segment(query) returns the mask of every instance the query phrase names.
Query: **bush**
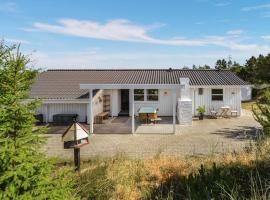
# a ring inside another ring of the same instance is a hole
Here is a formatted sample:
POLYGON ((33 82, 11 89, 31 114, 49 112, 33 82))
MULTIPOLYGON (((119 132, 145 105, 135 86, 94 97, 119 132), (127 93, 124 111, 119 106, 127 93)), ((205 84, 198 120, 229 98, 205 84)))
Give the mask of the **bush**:
POLYGON ((262 125, 264 134, 267 136, 269 136, 270 134, 270 89, 266 89, 268 90, 265 90, 263 95, 256 103, 256 107, 253 106, 253 113, 256 120, 257 121, 262 125))

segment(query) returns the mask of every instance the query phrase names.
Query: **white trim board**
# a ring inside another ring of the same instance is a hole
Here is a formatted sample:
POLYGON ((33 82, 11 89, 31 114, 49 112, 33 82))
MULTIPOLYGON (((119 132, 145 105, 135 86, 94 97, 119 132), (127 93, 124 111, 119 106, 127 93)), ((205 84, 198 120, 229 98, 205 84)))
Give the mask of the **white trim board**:
MULTIPOLYGON (((80 84, 80 89, 180 89, 184 87, 184 85, 180 84, 80 84)), ((246 87, 246 85, 191 85, 188 87, 193 88, 239 88, 246 87)))
POLYGON ((80 89, 179 89, 183 87, 184 87, 184 85, 176 84, 80 84, 80 89))

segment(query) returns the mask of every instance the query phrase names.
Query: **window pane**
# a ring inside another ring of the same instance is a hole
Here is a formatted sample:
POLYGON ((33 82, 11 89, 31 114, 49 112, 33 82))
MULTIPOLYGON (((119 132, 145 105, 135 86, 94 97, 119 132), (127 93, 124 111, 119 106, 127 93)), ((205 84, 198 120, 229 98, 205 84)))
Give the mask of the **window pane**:
POLYGON ((223 94, 223 89, 212 89, 212 94, 223 94))
POLYGON ((148 95, 158 95, 158 89, 148 89, 147 92, 148 95))
POLYGON ((135 96, 137 94, 144 94, 144 89, 135 89, 134 92, 135 96))
POLYGON ((158 101, 158 95, 148 95, 147 98, 148 101, 158 101))
POLYGON ((198 93, 200 94, 198 95, 203 95, 203 88, 199 88, 198 93))
POLYGON ((134 100, 137 101, 144 101, 144 95, 134 95, 134 100))
POLYGON ((223 95, 212 95, 212 100, 215 101, 223 101, 223 95))

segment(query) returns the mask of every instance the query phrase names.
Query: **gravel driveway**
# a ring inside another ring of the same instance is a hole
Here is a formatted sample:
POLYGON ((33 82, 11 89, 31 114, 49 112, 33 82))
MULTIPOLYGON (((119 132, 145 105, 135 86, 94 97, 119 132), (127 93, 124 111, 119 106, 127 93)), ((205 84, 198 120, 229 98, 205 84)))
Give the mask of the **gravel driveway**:
MULTIPOLYGON (((250 143, 250 139, 254 136, 256 129, 261 126, 253 119, 251 112, 244 110, 242 116, 240 117, 228 119, 206 119, 202 121, 193 121, 193 125, 187 127, 181 126, 177 126, 177 134, 169 134, 165 135, 159 134, 137 134, 133 135, 129 134, 98 134, 90 136, 90 144, 81 148, 81 156, 84 160, 94 156, 109 157, 118 153, 122 153, 132 158, 150 158, 158 154, 174 156, 180 157, 192 155, 197 155, 217 153, 222 153, 230 151, 236 151, 243 148, 246 145, 250 143)), ((73 150, 64 150, 61 138, 62 129, 57 129, 55 134, 47 134, 48 140, 44 148, 48 156, 54 156, 59 157, 62 159, 73 159, 73 150)))

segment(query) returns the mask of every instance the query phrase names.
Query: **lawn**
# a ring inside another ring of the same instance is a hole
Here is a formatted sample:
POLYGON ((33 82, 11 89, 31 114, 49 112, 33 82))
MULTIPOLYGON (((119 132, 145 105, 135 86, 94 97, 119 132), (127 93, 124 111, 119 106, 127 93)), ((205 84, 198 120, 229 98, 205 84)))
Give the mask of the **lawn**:
POLYGON ((255 105, 255 101, 251 101, 247 102, 242 102, 242 109, 248 110, 252 111, 252 106, 255 105))

